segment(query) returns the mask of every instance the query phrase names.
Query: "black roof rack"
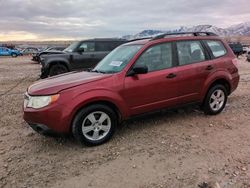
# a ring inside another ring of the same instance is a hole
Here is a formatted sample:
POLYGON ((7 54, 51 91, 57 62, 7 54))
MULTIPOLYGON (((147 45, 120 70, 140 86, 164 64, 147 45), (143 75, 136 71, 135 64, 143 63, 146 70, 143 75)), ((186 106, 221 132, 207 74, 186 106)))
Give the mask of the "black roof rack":
POLYGON ((126 42, 131 42, 139 40, 152 39, 154 37, 144 37, 142 38, 138 38, 129 40, 126 42))
POLYGON ((176 33, 167 33, 158 35, 152 38, 152 40, 155 40, 165 38, 166 36, 179 35, 186 35, 190 34, 188 35, 199 36, 219 36, 212 32, 178 32, 176 33))

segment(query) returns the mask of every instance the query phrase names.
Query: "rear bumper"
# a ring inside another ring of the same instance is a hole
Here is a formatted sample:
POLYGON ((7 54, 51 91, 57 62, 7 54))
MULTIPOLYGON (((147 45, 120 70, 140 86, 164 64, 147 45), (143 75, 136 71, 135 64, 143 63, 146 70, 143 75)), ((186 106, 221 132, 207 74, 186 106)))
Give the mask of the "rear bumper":
POLYGON ((239 83, 240 77, 238 74, 232 78, 231 85, 231 92, 229 93, 231 93, 237 89, 239 83))

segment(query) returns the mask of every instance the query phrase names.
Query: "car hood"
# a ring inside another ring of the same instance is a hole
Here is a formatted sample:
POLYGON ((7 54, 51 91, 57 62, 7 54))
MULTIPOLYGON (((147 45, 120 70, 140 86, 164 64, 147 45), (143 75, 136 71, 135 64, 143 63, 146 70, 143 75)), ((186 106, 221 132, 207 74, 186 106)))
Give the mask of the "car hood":
POLYGON ((69 73, 63 74, 39 81, 35 83, 28 88, 28 91, 29 95, 50 95, 55 94, 63 90, 91 82, 109 77, 113 76, 109 74, 105 74, 90 72, 82 72, 72 73, 73 72, 69 73))
POLYGON ((40 56, 41 55, 45 54, 43 55, 47 54, 45 55, 54 54, 65 54, 65 52, 57 50, 49 50, 51 51, 46 51, 40 52, 40 56))

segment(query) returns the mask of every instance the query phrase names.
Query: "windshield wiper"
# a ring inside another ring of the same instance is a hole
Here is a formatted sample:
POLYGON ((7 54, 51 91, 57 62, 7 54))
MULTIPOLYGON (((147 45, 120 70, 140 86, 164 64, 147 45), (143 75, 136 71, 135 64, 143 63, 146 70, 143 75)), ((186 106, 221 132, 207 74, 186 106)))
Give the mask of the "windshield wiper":
POLYGON ((105 74, 107 72, 96 70, 92 70, 89 72, 93 72, 105 74))

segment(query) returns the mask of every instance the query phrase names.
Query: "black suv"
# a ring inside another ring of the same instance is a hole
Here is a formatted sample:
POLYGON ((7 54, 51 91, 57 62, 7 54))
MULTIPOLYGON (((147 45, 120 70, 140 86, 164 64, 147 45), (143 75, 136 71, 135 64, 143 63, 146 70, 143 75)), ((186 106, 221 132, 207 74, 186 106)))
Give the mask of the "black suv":
POLYGON ((243 45, 240 43, 229 43, 229 45, 232 50, 237 57, 240 55, 242 55, 244 53, 243 49, 243 45))
POLYGON ((73 43, 68 47, 64 50, 65 54, 55 54, 47 56, 41 56, 40 61, 42 65, 41 74, 41 78, 45 78, 56 75, 76 70, 84 70, 92 68, 110 52, 115 48, 120 45, 127 42, 126 40, 122 39, 91 39, 73 43))

